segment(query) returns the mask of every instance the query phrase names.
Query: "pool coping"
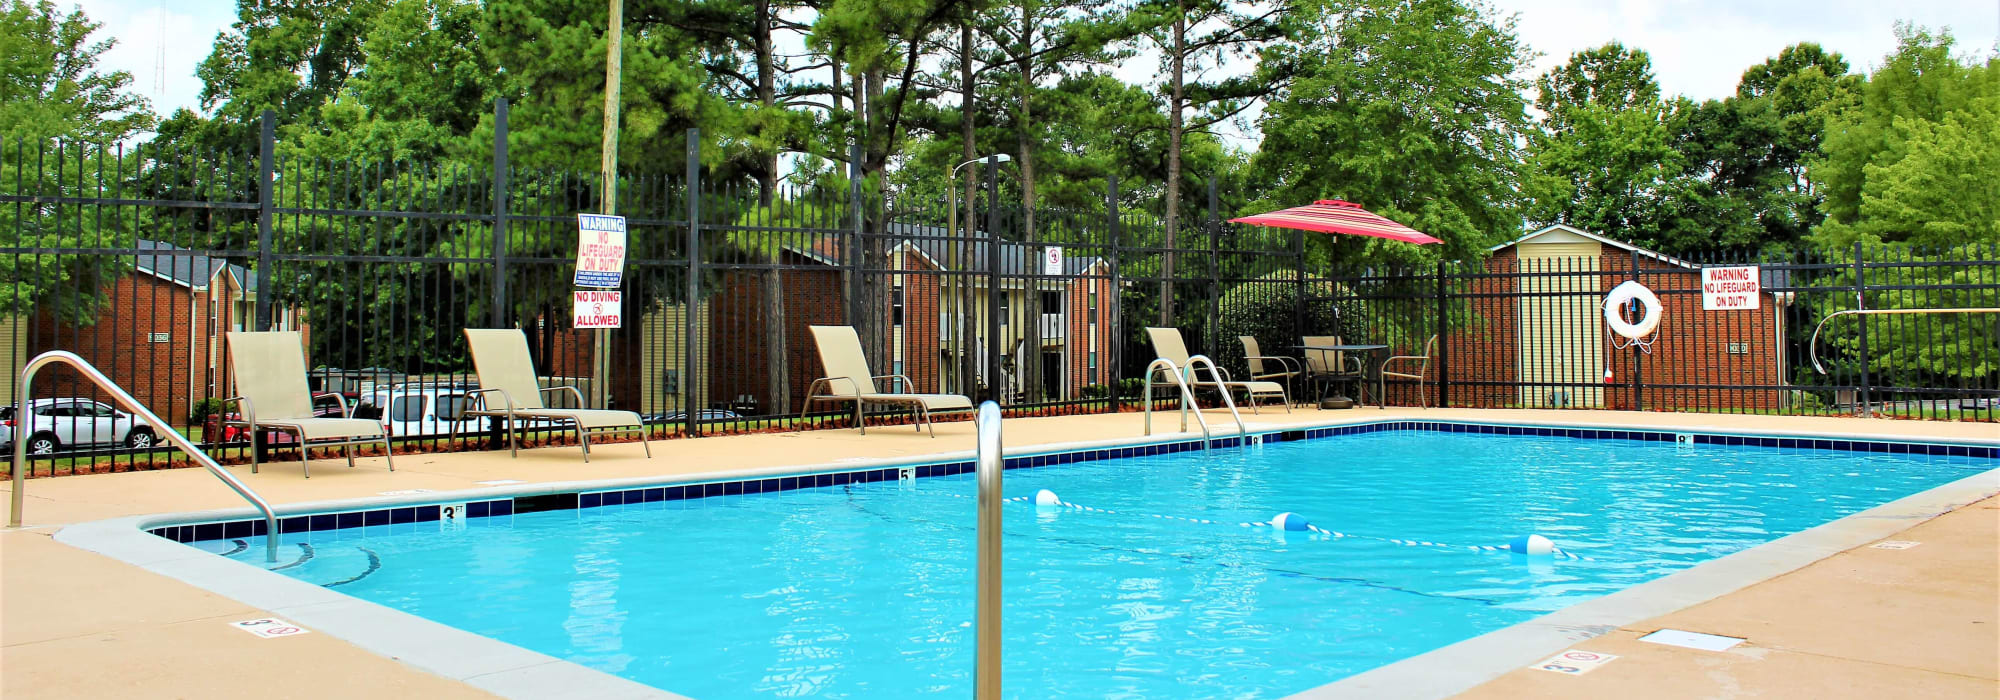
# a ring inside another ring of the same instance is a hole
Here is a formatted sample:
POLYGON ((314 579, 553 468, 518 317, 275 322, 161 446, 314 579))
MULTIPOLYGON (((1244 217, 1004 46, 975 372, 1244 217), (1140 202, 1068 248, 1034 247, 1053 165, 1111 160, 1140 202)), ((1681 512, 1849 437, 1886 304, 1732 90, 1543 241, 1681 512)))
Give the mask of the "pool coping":
MULTIPOLYGON (((210 553, 149 532, 156 528, 248 518, 256 513, 247 507, 113 518, 62 527, 54 536, 59 542, 104 555, 256 607, 430 673, 506 697, 684 698, 672 693, 210 553)), ((1999 467, 1590 601, 1294 695, 1299 698, 1374 697, 1432 698, 1451 695, 1624 624, 1671 612, 1782 574, 1874 539, 1846 530, 1892 533, 1939 512, 1903 513, 1894 506, 1935 502, 1934 493, 2000 492, 1999 467), (1834 527, 1850 521, 1878 524, 1872 528, 1834 527)), ((278 507, 281 516, 289 518, 466 501, 749 482, 755 480, 971 463, 971 450, 886 458, 854 458, 824 463, 736 469, 677 476, 552 482, 302 503, 278 507)), ((2000 440, 1934 439, 1843 431, 1731 430, 1707 427, 1641 427, 1573 421, 1426 419, 1404 415, 1283 425, 1246 424, 1246 433, 1217 431, 1212 444, 1240 443, 1244 437, 1308 438, 1395 429, 1394 424, 1442 424, 1483 428, 1463 431, 1517 434, 1516 429, 1661 435, 1681 433, 1730 437, 1958 446, 2000 451, 2000 440)), ((1171 446, 1182 452, 1202 444, 1201 434, 1176 432, 1144 436, 1038 445, 1008 456, 1009 469, 1081 461, 1058 458, 1081 451, 1104 452, 1171 446)))

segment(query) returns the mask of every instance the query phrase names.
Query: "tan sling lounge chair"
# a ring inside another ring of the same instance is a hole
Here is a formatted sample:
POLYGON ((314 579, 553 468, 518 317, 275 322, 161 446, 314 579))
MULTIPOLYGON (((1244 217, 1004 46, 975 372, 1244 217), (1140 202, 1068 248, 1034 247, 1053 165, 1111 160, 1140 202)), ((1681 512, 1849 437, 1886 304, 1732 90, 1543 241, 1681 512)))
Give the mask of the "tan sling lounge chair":
POLYGON ((590 437, 593 430, 600 435, 639 434, 646 455, 650 458, 650 447, 642 420, 635 411, 553 408, 543 402, 543 393, 570 391, 580 407, 584 403, 580 392, 574 386, 541 387, 534 369, 524 333, 518 329, 465 329, 481 388, 469 394, 477 398, 474 409, 463 413, 468 416, 505 418, 511 456, 518 456, 517 432, 521 426, 516 421, 549 421, 568 424, 578 437, 585 462, 589 461, 590 437), (499 394, 498 403, 488 400, 488 394, 499 394))
POLYGON ((354 445, 381 443, 390 471, 394 470, 387 433, 377 421, 352 418, 351 406, 343 399, 341 419, 315 416, 307 376, 301 334, 293 331, 267 332, 230 331, 226 336, 237 395, 224 400, 224 404, 235 403, 240 419, 228 421, 229 425, 245 428, 254 440, 251 452, 253 473, 258 472, 264 430, 278 430, 292 435, 299 450, 303 473, 309 478, 309 448, 342 447, 350 467, 354 466, 354 445))
POLYGON ((1275 397, 1283 401, 1289 413, 1290 407, 1288 392, 1282 384, 1270 381, 1230 381, 1226 370, 1213 366, 1214 372, 1206 381, 1190 370, 1187 365, 1190 357, 1178 328, 1164 328, 1150 327, 1146 329, 1157 357, 1170 360, 1184 372, 1191 388, 1207 388, 1222 391, 1242 392, 1253 408, 1253 412, 1260 412, 1257 399, 1275 397))
POLYGON ((811 331, 827 376, 814 380, 809 389, 802 407, 800 426, 802 430, 805 416, 814 402, 854 402, 856 423, 865 435, 865 407, 869 404, 909 407, 917 419, 916 429, 921 432, 928 427, 933 438, 936 433, 929 414, 935 411, 973 410, 973 402, 967 397, 951 394, 883 393, 877 390, 875 379, 885 379, 897 382, 906 390, 914 386, 909 379, 901 375, 871 376, 856 330, 847 326, 812 326, 811 331))

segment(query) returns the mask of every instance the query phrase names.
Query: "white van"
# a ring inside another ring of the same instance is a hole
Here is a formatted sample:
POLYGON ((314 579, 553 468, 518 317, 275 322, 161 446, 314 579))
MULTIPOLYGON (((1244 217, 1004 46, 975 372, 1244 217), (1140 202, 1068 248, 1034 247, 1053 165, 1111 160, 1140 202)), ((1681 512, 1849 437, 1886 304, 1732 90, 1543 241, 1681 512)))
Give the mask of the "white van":
POLYGON ((455 432, 470 433, 485 429, 484 420, 463 415, 477 400, 469 395, 477 387, 458 384, 426 384, 407 383, 372 387, 359 398, 363 409, 379 422, 391 437, 430 436, 448 436, 455 432))

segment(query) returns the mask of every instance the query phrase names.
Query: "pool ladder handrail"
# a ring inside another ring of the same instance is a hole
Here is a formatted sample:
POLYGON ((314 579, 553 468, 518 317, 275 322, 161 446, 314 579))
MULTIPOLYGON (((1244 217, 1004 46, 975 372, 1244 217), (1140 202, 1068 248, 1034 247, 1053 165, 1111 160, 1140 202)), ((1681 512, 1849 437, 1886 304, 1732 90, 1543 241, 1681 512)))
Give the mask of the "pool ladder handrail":
MULTIPOLYGON (((1184 371, 1198 383, 1198 376, 1195 372, 1197 364, 1207 364, 1211 371, 1211 377, 1215 382, 1225 404, 1229 409, 1238 430, 1238 436, 1247 435, 1247 427, 1242 418, 1222 373, 1212 359, 1201 353, 1188 358, 1184 371)), ((1185 403, 1182 410, 1187 410, 1185 403)), ((1189 383, 1183 382, 1184 386, 1189 383)))
MULTIPOLYGON (((1203 363, 1208 364, 1214 377, 1220 382, 1220 374, 1216 371, 1213 361, 1204 355, 1196 355, 1189 358, 1185 370, 1167 358, 1158 358, 1148 365, 1145 371, 1146 379, 1142 402, 1145 418, 1145 435, 1152 435, 1152 393, 1155 378, 1163 368, 1179 389, 1180 401, 1181 432, 1187 432, 1187 419, 1191 405, 1197 406, 1193 413, 1204 437, 1203 450, 1209 449, 1212 438, 1212 432, 1196 403, 1187 378, 1191 376, 1196 365, 1203 363)), ((1225 386, 1221 393, 1235 420, 1240 435, 1247 435, 1247 428, 1225 386)))
POLYGON ((1002 413, 998 404, 989 400, 979 406, 975 418, 977 436, 975 458, 977 490, 976 545, 975 696, 976 700, 998 700, 1001 696, 1002 506, 1004 502, 1001 477, 1005 467, 1001 436, 1002 413))
POLYGON ((63 351, 49 351, 34 357, 23 368, 16 388, 16 423, 12 455, 12 488, 9 527, 21 528, 26 470, 26 443, 33 433, 33 413, 30 409, 31 382, 40 369, 51 364, 68 365, 114 398, 117 402, 153 427, 156 433, 184 452, 262 512, 266 525, 266 562, 277 562, 280 530, 271 505, 197 446, 113 382, 90 363, 74 353, 63 351))

